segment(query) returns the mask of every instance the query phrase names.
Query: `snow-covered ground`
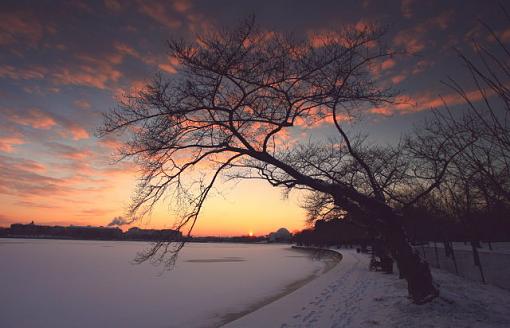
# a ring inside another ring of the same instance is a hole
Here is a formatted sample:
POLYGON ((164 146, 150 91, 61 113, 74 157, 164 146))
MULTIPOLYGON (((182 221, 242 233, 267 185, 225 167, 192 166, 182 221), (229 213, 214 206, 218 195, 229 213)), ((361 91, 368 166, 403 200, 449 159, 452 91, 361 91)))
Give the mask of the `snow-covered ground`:
POLYGON ((497 327, 506 328, 510 327, 510 292, 496 287, 466 280, 448 273, 437 270, 433 271, 434 280, 441 285, 441 296, 430 303, 420 306, 412 304, 408 299, 405 281, 399 280, 396 274, 390 275, 367 271, 369 256, 349 250, 341 250, 343 260, 332 270, 292 293, 225 326, 225 328, 276 327, 286 328, 297 327, 418 327, 497 327))
POLYGON ((307 278, 322 271, 325 262, 312 260, 308 254, 290 249, 289 245, 197 244, 189 244, 183 250, 174 270, 161 274, 161 268, 149 264, 131 265, 130 261, 144 248, 144 243, 128 242, 7 239, 0 239, 0 328, 61 327, 187 327, 209 327, 216 326, 294 287, 307 278))

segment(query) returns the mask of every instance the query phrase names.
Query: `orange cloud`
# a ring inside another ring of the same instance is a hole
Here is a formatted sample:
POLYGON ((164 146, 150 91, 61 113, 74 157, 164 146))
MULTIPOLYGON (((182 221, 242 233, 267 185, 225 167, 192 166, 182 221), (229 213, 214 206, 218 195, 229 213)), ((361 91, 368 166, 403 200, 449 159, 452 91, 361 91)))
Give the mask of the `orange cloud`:
MULTIPOLYGON (((61 143, 57 142, 48 142, 44 144, 56 157, 64 159, 79 160, 87 158, 91 161, 94 157, 92 151, 89 149, 84 149, 78 148, 74 146, 61 143)), ((88 166, 90 162, 82 162, 80 161, 75 164, 82 164, 88 166)), ((72 168, 76 172, 74 164, 72 168)), ((64 169, 64 167, 61 168, 64 169)))
POLYGON ((25 143, 25 141, 21 135, 15 135, 11 136, 6 136, 0 137, 0 151, 9 153, 14 151, 14 146, 16 145, 20 145, 25 143))
POLYGON ((382 70, 386 70, 391 68, 395 66, 396 62, 394 59, 389 58, 382 62, 381 67, 382 70))
POLYGON ((380 107, 376 108, 372 108, 368 111, 371 113, 383 116, 389 116, 393 115, 393 111, 390 108, 386 107, 380 107))
MULTIPOLYGON (((392 106, 380 108, 373 108, 368 111, 372 113, 387 116, 397 113, 403 114, 419 112, 425 110, 444 107, 445 106, 453 106, 465 104, 465 99, 455 92, 453 92, 444 96, 435 96, 428 94, 420 94, 415 96, 409 97, 404 96, 397 100, 400 102, 392 106)), ((483 100, 483 95, 476 89, 466 92, 466 96, 471 102, 475 103, 483 100)), ((489 91, 485 94, 489 98, 496 93, 489 91)))
POLYGON ((89 132, 78 124, 73 122, 66 122, 65 127, 67 129, 64 133, 64 135, 71 135, 72 139, 75 140, 86 139, 90 137, 90 136, 89 132))
POLYGON ((503 42, 507 42, 510 41, 510 28, 506 30, 502 32, 501 31, 501 35, 500 37, 503 42))
POLYGON ((111 137, 104 137, 99 140, 99 145, 108 149, 116 151, 117 150, 121 148, 124 144, 124 143, 118 140, 111 137))

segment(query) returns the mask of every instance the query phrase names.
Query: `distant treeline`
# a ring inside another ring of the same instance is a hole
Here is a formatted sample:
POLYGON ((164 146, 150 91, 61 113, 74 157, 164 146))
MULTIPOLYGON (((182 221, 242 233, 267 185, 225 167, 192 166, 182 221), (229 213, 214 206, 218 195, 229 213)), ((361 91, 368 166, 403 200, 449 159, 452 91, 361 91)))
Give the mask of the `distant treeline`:
POLYGON ((334 219, 332 220, 317 220, 313 228, 303 230, 294 235, 293 240, 297 245, 319 245, 323 246, 368 244, 372 243, 373 238, 367 230, 360 227, 347 220, 334 219))
POLYGON ((449 216, 419 207, 408 208, 404 213, 404 226, 410 239, 417 242, 426 241, 452 241, 465 242, 472 241, 503 242, 510 241, 510 208, 504 207, 471 211, 471 213, 456 217, 449 216))
POLYGON ((210 236, 202 237, 183 237, 181 232, 170 229, 142 229, 134 227, 125 232, 116 227, 73 226, 56 226, 38 225, 33 223, 25 224, 16 223, 7 228, 0 227, 0 237, 19 238, 40 238, 63 239, 96 240, 121 240, 144 241, 180 241, 208 243, 209 242, 256 243, 268 242, 268 236, 243 236, 221 237, 210 236))
MULTIPOLYGON (((414 208, 406 211, 403 218, 404 227, 411 242, 418 243, 433 241, 443 242, 447 241, 470 242, 474 241, 497 242, 503 242, 510 241, 510 218, 507 212, 478 213, 478 216, 464 217, 462 221, 433 215, 424 209, 414 208)), ((316 220, 314 227, 297 233, 293 237, 294 242, 303 245, 364 245, 372 244, 376 236, 375 231, 355 225, 350 219, 334 219, 330 220, 316 220)))
POLYGON ((94 240, 122 240, 151 241, 181 240, 182 236, 181 232, 170 229, 142 229, 134 227, 125 232, 118 228, 114 227, 75 226, 54 226, 38 225, 33 223, 27 224, 21 224, 19 223, 13 224, 8 228, 0 228, 0 237, 23 238, 44 238, 67 239, 94 240))

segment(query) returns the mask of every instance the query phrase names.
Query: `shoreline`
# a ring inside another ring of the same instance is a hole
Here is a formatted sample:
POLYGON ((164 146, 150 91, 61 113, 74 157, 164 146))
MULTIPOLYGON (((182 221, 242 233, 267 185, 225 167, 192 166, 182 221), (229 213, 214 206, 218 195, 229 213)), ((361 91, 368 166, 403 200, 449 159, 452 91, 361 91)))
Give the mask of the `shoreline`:
POLYGON ((232 313, 228 313, 221 316, 222 320, 217 324, 211 327, 222 327, 253 313, 264 307, 269 305, 283 298, 301 288, 335 268, 342 260, 342 254, 333 250, 298 246, 293 245, 290 250, 301 252, 306 252, 313 259, 318 259, 324 262, 324 266, 321 270, 317 270, 306 277, 288 284, 278 293, 261 300, 250 305, 245 309, 241 311, 232 313), (325 253, 328 257, 324 256, 325 253))
POLYGON ((224 328, 248 328, 271 327, 303 328, 308 327, 379 327, 383 328, 400 327, 446 327, 459 328, 468 327, 491 328, 506 328, 510 326, 510 292, 500 288, 467 280, 444 271, 433 269, 432 273, 435 281, 441 285, 441 296, 423 305, 415 305, 408 299, 407 283, 395 274, 388 275, 368 270, 369 257, 364 254, 359 254, 351 249, 334 250, 343 255, 342 264, 334 267, 329 273, 321 276, 294 292, 258 310, 224 326, 224 328))

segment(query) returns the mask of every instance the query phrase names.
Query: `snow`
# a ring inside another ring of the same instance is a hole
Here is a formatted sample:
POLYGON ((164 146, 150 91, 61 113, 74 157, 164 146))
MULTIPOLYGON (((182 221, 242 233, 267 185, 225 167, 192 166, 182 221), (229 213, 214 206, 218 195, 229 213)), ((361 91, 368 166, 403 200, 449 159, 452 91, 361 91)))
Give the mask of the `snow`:
POLYGON ((367 271, 369 256, 350 250, 339 250, 344 258, 335 268, 292 293, 225 326, 225 328, 276 327, 286 328, 297 327, 451 327, 510 327, 510 292, 499 288, 474 282, 437 270, 433 270, 434 280, 440 284, 441 296, 430 303, 421 306, 412 304, 407 297, 406 283, 397 276, 367 271))
POLYGON ((324 262, 314 261, 306 254, 293 250, 287 245, 207 244, 189 244, 183 250, 174 270, 162 273, 162 269, 149 264, 135 265, 130 264, 136 253, 146 247, 146 243, 130 242, 50 240, 0 239, 0 282, 0 328, 19 327, 96 327, 208 327, 215 326, 236 315, 286 290, 289 285, 319 272, 324 268, 324 262))
POLYGON ((225 328, 244 327, 290 328, 295 327, 473 327, 510 327, 510 291, 464 279, 439 270, 433 270, 434 280, 440 284, 441 296, 430 303, 420 306, 412 304, 407 297, 406 283, 395 274, 391 275, 368 271, 369 256, 347 249, 338 250, 344 257, 334 268, 321 275, 317 275, 324 267, 323 262, 312 261, 302 253, 289 250, 287 245, 194 244, 185 248, 174 271, 160 275, 161 269, 146 265, 135 266, 127 264, 142 247, 142 243, 111 242, 27 240, 12 240, 0 239, 0 256, 2 263, 0 270, 0 327, 214 327, 285 291, 290 282, 298 282, 314 274, 319 276, 300 288, 225 325, 225 328))

